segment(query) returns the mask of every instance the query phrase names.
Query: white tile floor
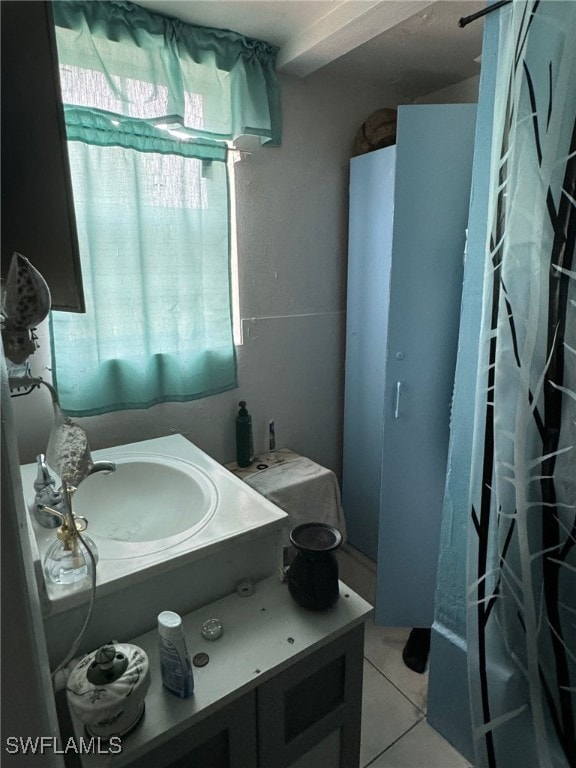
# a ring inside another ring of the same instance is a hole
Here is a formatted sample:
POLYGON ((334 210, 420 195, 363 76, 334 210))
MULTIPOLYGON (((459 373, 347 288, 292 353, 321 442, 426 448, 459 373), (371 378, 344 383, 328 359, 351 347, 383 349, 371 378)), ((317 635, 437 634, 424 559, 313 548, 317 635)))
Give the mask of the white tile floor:
MULTIPOLYGON (((404 665, 401 654, 410 630, 404 629, 377 627, 371 617, 366 623, 361 751, 361 768, 468 768, 469 762, 462 756, 426 722, 428 672, 422 675, 413 672, 404 665)), ((374 605, 375 575, 372 563, 347 547, 339 552, 340 579, 374 605)))

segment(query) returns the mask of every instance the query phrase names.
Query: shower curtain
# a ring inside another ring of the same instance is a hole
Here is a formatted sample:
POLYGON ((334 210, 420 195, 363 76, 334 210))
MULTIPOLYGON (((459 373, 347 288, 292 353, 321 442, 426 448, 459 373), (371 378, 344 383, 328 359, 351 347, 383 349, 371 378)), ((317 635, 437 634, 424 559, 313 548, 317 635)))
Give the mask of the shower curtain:
POLYGON ((576 764, 576 266, 574 257, 576 234, 576 2, 549 0, 516 1, 495 12, 501 14, 491 167, 490 217, 486 249, 484 299, 475 420, 468 551, 468 651, 471 704, 477 768, 567 768, 576 764))

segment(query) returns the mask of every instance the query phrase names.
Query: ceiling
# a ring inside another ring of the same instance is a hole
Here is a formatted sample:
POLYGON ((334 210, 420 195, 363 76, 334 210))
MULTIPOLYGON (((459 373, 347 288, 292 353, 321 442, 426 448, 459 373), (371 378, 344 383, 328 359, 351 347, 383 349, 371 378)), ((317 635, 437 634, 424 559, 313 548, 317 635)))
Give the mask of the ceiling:
POLYGON ((321 69, 341 78, 351 78, 381 87, 389 104, 411 100, 478 74, 482 42, 482 20, 478 20, 461 29, 458 25, 459 18, 481 10, 485 5, 484 0, 137 0, 139 5, 194 24, 230 29, 277 45, 280 49, 277 61, 278 72, 303 78, 321 69))

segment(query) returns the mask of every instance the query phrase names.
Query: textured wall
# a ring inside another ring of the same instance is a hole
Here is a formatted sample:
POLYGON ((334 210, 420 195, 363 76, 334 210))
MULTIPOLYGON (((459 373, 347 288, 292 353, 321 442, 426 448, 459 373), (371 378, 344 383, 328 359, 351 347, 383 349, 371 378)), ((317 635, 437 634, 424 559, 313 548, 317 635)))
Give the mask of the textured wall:
MULTIPOLYGON (((253 417, 255 450, 264 450, 268 419, 275 418, 278 447, 287 446, 339 472, 341 457, 348 188, 348 163, 355 132, 371 111, 388 104, 377 89, 329 77, 321 72, 304 80, 282 77, 284 121, 283 144, 277 149, 261 148, 236 166, 236 182, 241 309, 245 344, 238 349, 239 389, 190 403, 164 404, 142 411, 121 412, 82 419, 93 449, 179 432, 220 461, 227 462, 235 459, 234 424, 238 399, 246 399, 253 417)), ((28 463, 45 448, 50 422, 47 393, 38 392, 15 401, 21 460, 28 463)), ((41 349, 33 359, 35 373, 46 377, 48 339, 44 336, 41 349)))

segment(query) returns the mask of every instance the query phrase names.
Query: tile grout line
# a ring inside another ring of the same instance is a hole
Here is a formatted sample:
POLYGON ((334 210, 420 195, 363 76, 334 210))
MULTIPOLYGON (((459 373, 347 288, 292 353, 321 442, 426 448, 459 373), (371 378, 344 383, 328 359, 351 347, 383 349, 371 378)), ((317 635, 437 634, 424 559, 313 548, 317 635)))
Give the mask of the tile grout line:
POLYGON ((426 718, 426 711, 419 706, 399 687, 372 662, 368 657, 364 655, 364 659, 383 677, 400 693, 409 701, 411 705, 415 707, 426 718))
POLYGON ((360 768, 367 768, 371 765, 378 759, 387 751, 390 749, 408 734, 412 730, 421 723, 425 716, 423 716, 390 744, 381 752, 373 758, 367 763, 366 763, 360 768))
MULTIPOLYGON (((411 700, 405 692, 400 688, 381 671, 374 662, 373 663, 365 654, 363 659, 371 665, 376 671, 412 704, 418 712, 419 716, 418 720, 384 749, 374 757, 364 764, 359 768, 368 768, 379 758, 392 747, 411 732, 415 727, 423 722, 427 722, 427 713, 411 700)), ((469 768, 474 768, 474 765, 469 765, 469 768)), ((464 760, 467 759, 462 756, 464 760)))

